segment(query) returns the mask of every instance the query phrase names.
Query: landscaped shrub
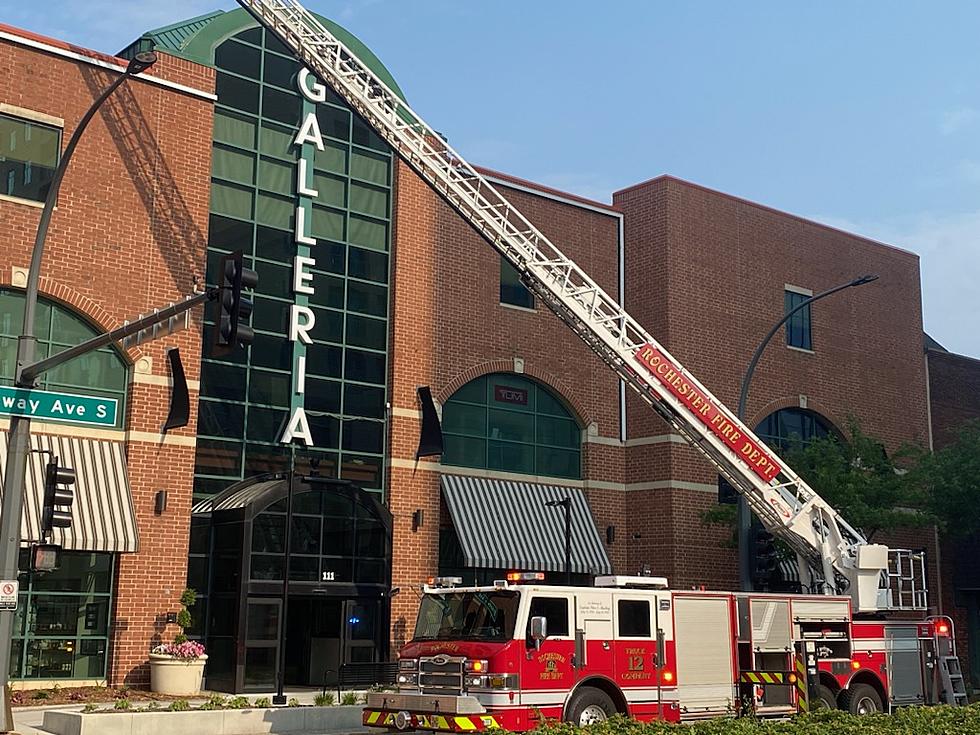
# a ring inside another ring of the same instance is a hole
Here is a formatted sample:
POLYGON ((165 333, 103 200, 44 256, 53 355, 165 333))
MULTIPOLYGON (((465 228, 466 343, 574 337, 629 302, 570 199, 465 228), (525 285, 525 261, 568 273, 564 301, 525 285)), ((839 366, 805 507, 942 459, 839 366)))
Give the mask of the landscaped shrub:
POLYGON ((169 711, 188 711, 190 708, 189 703, 184 699, 178 699, 171 702, 169 707, 169 711))
POLYGON ((254 706, 257 708, 267 708, 271 707, 271 702, 270 698, 266 697, 260 697, 255 700, 254 706))
POLYGON ((333 693, 329 692, 322 692, 314 696, 314 706, 331 706, 334 704, 335 700, 333 693))
POLYGON ((340 703, 343 705, 355 705, 359 703, 359 699, 357 693, 353 692, 344 693, 340 703))

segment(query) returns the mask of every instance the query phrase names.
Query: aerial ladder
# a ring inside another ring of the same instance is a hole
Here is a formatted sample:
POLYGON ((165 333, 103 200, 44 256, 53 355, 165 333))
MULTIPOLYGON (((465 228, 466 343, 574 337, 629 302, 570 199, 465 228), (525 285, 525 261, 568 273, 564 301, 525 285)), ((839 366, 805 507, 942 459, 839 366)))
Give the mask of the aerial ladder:
POLYGON ((595 282, 567 257, 482 175, 462 157, 311 13, 295 0, 238 0, 257 20, 289 47, 300 61, 358 112, 411 168, 426 181, 521 274, 522 281, 678 433, 739 491, 765 528, 795 552, 804 586, 817 593, 850 595, 855 613, 890 611, 926 609, 924 554, 873 544, 812 489, 595 282))

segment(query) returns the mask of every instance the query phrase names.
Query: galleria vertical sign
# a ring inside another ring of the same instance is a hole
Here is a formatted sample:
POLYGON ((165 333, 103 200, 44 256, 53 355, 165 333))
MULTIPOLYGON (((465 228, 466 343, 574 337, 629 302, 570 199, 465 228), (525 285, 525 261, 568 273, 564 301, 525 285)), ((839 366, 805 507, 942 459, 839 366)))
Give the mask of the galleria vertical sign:
MULTIPOLYGON (((312 177, 309 170, 309 159, 301 154, 297 160, 296 181, 297 200, 294 221, 294 239, 298 252, 293 258, 292 291, 294 296, 309 296, 315 294, 314 275, 310 270, 317 265, 311 251, 318 242, 307 233, 306 219, 307 210, 300 197, 318 198, 319 193, 312 185, 312 177)), ((311 447, 313 440, 309 423, 302 400, 305 391, 306 373, 306 356, 298 355, 295 359, 293 374, 293 392, 302 399, 293 409, 278 442, 286 444, 299 440, 311 447)), ((291 343, 312 344, 311 332, 316 324, 315 312, 304 304, 293 303, 290 307, 288 338, 291 343)), ((324 150, 324 142, 315 110, 305 115, 292 143, 302 150, 302 146, 310 144, 320 151, 324 150)), ((314 104, 326 102, 326 87, 315 78, 307 68, 303 67, 297 76, 297 86, 301 95, 314 104)))

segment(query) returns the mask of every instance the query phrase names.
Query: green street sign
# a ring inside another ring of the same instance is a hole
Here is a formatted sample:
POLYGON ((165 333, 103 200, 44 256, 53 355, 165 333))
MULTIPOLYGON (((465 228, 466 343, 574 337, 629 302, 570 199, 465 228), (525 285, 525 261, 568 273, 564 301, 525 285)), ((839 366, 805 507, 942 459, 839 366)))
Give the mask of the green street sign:
POLYGON ((25 416, 34 419, 44 419, 99 426, 116 426, 118 403, 117 399, 8 387, 0 387, 0 414, 25 416))

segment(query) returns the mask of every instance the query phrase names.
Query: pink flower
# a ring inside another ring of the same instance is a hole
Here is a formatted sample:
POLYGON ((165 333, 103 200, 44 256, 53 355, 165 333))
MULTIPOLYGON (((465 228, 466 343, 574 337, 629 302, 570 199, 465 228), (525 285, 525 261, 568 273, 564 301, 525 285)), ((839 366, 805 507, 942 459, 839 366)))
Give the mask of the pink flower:
POLYGON ((158 654, 169 655, 175 658, 182 659, 194 659, 202 656, 205 652, 205 648, 201 643, 194 641, 187 641, 178 644, 176 643, 162 644, 154 648, 152 652, 158 654))

